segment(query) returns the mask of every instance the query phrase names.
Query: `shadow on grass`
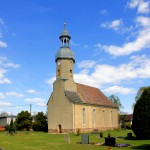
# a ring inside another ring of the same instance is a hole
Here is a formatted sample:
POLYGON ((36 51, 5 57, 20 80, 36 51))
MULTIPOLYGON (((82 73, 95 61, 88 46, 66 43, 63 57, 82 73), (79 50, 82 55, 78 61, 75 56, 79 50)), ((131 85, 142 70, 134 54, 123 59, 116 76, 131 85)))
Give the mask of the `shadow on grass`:
POLYGON ((150 144, 142 144, 144 145, 136 146, 132 146, 131 149, 146 150, 150 150, 150 144))

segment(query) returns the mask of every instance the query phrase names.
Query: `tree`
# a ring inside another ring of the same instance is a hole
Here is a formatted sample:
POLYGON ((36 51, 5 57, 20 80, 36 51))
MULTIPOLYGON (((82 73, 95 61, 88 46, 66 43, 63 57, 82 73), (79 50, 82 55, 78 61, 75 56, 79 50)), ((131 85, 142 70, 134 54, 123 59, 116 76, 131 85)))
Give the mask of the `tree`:
POLYGON ((16 123, 16 127, 20 130, 22 130, 27 129, 25 130, 29 131, 32 125, 32 119, 31 114, 27 111, 20 111, 22 112, 18 113, 15 123, 16 123))
POLYGON ((118 106, 119 112, 121 112, 121 110, 123 107, 120 101, 119 97, 118 97, 114 95, 110 95, 108 98, 109 100, 118 106))
POLYGON ((33 130, 36 131, 43 131, 47 132, 48 128, 47 118, 46 115, 45 116, 43 112, 38 112, 38 113, 35 117, 35 122, 33 124, 33 130))
POLYGON ((134 109, 133 116, 132 125, 132 129, 137 138, 142 139, 150 139, 150 87, 144 89, 141 95, 136 102, 134 109))

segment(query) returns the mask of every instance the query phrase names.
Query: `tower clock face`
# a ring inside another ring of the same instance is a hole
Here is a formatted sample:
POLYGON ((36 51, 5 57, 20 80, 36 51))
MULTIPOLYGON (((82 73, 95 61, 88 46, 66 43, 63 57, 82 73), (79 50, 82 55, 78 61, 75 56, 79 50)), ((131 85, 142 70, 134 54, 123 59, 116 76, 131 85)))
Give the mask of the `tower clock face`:
POLYGON ((58 59, 57 64, 60 65, 61 63, 60 59, 59 61, 58 59))

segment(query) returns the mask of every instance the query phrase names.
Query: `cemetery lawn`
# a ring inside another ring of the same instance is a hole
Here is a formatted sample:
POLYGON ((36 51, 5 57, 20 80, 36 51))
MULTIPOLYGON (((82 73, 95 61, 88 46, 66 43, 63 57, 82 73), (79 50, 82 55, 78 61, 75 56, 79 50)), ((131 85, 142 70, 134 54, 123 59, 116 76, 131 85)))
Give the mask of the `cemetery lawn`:
MULTIPOLYGON (((35 131, 27 132, 18 132, 18 133, 14 135, 10 135, 3 131, 1 131, 0 134, 0 148, 2 148, 5 150, 107 150, 109 146, 98 146, 94 144, 97 143, 104 143, 105 139, 105 138, 99 138, 99 134, 93 134, 89 133, 89 140, 90 144, 80 144, 81 140, 81 135, 78 136, 74 134, 69 134, 70 138, 70 143, 68 143, 64 141, 64 134, 50 134, 42 132, 33 132, 35 131)), ((109 132, 111 136, 116 137, 116 143, 118 144, 122 144, 126 143, 132 145, 124 148, 112 147, 111 146, 111 150, 118 150, 122 149, 127 150, 131 149, 144 150, 150 150, 150 140, 128 140, 124 138, 117 138, 118 136, 122 137, 126 137, 128 133, 133 131, 129 130, 115 130, 113 131, 107 131, 103 132, 103 136, 107 138, 107 136, 109 132)))

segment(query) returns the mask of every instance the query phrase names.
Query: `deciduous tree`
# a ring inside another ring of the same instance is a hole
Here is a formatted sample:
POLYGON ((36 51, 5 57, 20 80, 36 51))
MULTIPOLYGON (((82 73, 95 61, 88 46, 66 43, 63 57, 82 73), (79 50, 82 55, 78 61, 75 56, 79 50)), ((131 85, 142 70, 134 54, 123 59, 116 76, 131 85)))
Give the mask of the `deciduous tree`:
POLYGON ((35 117, 35 122, 33 124, 33 130, 36 131, 46 131, 47 133, 48 127, 47 119, 46 114, 45 116, 43 112, 38 112, 38 113, 35 117))
POLYGON ((119 112, 121 112, 121 110, 123 107, 120 101, 119 97, 118 97, 114 95, 110 95, 108 98, 109 100, 118 106, 119 112))
POLYGON ((22 111, 19 113, 18 114, 15 122, 16 124, 17 129, 22 130, 27 129, 25 130, 29 131, 32 125, 32 119, 31 114, 27 111, 22 111))

